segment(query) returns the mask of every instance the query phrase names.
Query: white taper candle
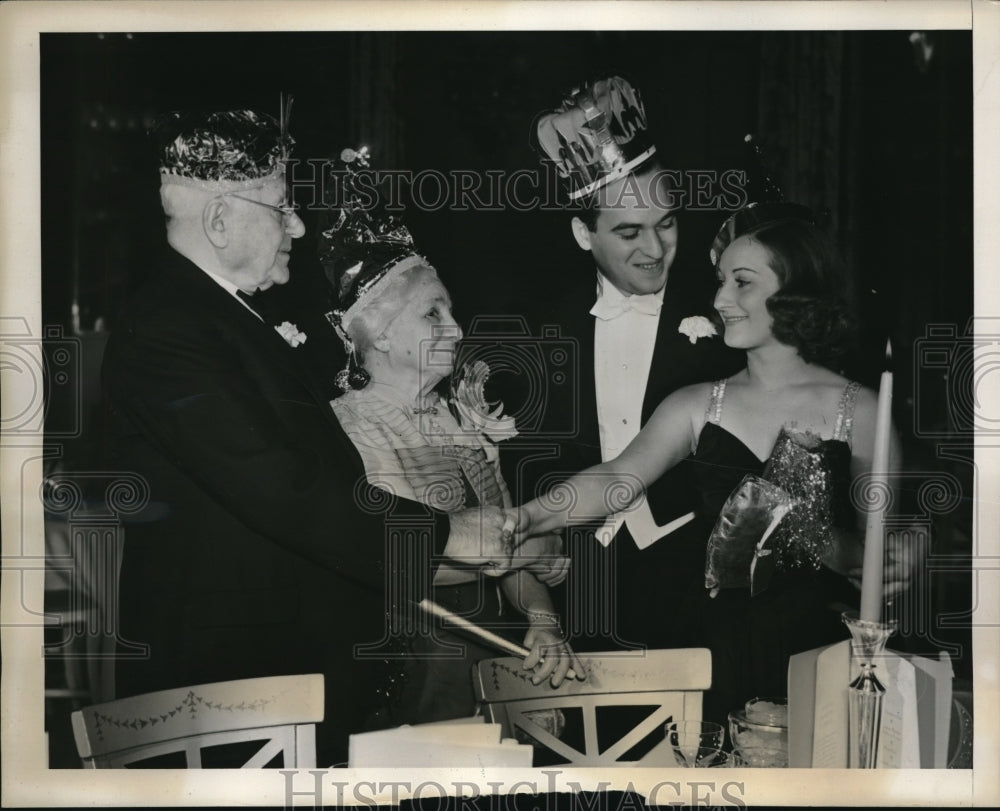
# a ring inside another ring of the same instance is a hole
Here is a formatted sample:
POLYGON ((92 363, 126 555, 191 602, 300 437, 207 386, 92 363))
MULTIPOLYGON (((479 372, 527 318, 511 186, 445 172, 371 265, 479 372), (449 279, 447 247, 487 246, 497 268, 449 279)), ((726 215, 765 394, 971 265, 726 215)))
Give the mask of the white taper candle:
MULTIPOLYGON (((867 512, 860 611, 860 619, 877 623, 881 620, 883 585, 883 569, 885 518, 885 505, 881 504, 867 512)), ((892 418, 892 398, 893 376, 891 371, 887 370, 882 373, 879 387, 876 428, 871 476, 872 498, 880 501, 888 484, 888 466, 892 418)), ((891 358, 891 348, 887 342, 886 356, 888 362, 891 358)))

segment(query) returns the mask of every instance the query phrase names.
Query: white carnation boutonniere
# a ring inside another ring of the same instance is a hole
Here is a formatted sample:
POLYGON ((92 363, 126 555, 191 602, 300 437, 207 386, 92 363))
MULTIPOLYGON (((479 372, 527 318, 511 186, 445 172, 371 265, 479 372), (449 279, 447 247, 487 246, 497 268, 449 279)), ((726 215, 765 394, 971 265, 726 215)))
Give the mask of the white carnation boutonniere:
POLYGON ((517 431, 514 418, 510 416, 503 416, 503 404, 499 403, 492 407, 485 399, 484 388, 490 373, 488 363, 478 360, 466 365, 453 377, 451 387, 451 401, 463 430, 480 432, 492 441, 497 442, 517 436, 517 431))
POLYGON ((307 341, 307 336, 304 332, 300 331, 296 325, 290 322, 286 321, 274 327, 276 331, 292 348, 296 348, 307 341))
POLYGON ((693 316, 682 319, 678 328, 678 332, 688 337, 691 344, 695 344, 701 337, 712 337, 718 334, 715 326, 706 316, 693 316))

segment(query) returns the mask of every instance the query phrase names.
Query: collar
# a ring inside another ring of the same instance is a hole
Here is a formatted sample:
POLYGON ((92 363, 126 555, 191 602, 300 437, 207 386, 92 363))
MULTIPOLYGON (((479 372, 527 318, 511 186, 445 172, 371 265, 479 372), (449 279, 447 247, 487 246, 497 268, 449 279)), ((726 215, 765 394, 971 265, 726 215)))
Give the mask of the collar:
POLYGON ((623 293, 612 283, 604 278, 602 274, 597 273, 597 300, 589 312, 602 321, 612 320, 631 310, 646 315, 657 316, 662 308, 664 296, 665 286, 655 293, 642 295, 627 295, 623 293))
POLYGON ((198 268, 223 289, 235 300, 257 318, 262 321, 264 320, 248 303, 238 296, 238 292, 240 292, 240 288, 228 280, 216 274, 202 268, 198 268))
POLYGON ((421 413, 428 413, 428 409, 434 408, 441 409, 447 407, 436 391, 432 391, 427 398, 428 406, 423 409, 418 409, 414 401, 410 400, 400 391, 391 385, 373 380, 361 391, 365 391, 389 404, 397 406, 409 414, 413 415, 421 413))

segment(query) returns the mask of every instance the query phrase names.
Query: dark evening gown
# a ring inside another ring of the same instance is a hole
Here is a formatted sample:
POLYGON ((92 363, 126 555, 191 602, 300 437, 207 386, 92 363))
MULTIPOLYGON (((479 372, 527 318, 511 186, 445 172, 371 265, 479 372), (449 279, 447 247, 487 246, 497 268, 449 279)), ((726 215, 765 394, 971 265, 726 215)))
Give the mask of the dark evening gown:
MULTIPOLYGON (((689 590, 681 616, 689 625, 689 643, 709 647, 712 652, 712 687, 705 695, 703 718, 727 725, 727 714, 755 696, 787 696, 787 665, 790 655, 849 637, 840 619, 840 611, 857 604, 857 593, 845 578, 824 567, 817 569, 802 563, 776 570, 767 588, 752 598, 749 588, 725 588, 713 599, 706 588, 689 590)), ((715 384, 706 422, 698 438, 694 468, 700 499, 698 514, 708 536, 726 500, 747 474, 762 476, 769 460, 761 460, 738 438, 719 425, 725 381, 715 384)), ((834 527, 853 529, 854 518, 848 497, 850 482, 850 433, 857 384, 849 384, 842 396, 833 438, 821 441, 816 452, 831 485, 830 510, 834 527)), ((794 512, 778 527, 791 539, 796 533, 794 512)))

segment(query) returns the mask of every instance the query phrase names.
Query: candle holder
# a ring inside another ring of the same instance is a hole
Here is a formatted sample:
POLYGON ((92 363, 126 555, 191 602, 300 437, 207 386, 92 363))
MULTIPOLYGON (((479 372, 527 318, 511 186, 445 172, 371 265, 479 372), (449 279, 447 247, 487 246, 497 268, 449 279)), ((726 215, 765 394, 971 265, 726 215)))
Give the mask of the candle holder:
POLYGON ((842 613, 842 619, 851 634, 851 659, 860 671, 849 685, 849 755, 848 764, 850 768, 874 769, 876 765, 882 714, 882 707, 886 688, 877 678, 875 672, 875 661, 884 652, 888 638, 896 631, 897 621, 879 622, 860 619, 856 610, 842 613))

